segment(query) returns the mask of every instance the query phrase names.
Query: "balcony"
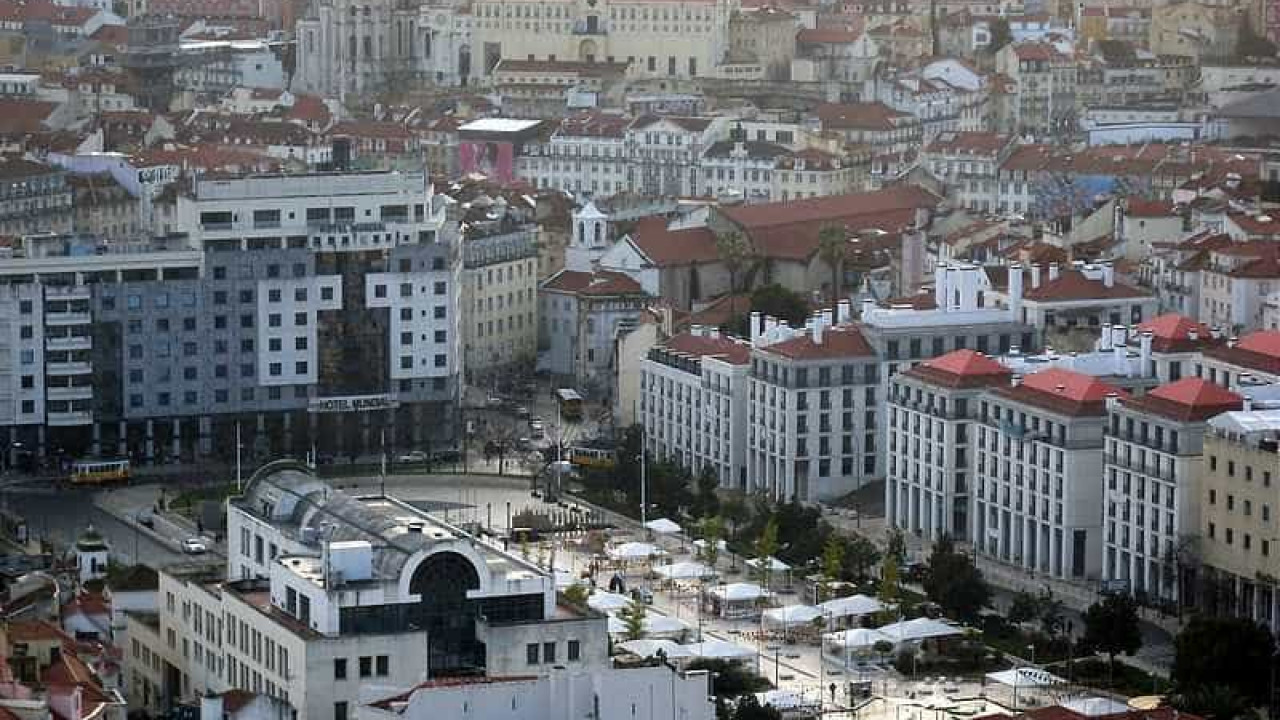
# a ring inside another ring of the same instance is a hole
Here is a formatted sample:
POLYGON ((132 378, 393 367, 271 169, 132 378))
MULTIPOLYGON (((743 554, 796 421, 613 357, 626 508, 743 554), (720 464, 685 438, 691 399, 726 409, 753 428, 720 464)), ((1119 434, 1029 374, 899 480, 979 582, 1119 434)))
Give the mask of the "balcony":
POLYGON ((56 312, 47 312, 45 315, 45 322, 46 326, 90 325, 92 321, 92 315, 88 312, 62 311, 56 312))
POLYGON ((89 300, 91 297, 91 288, 86 285, 70 285, 66 286, 46 286, 45 293, 46 300, 89 300))
POLYGON ((598 23, 586 21, 580 21, 574 24, 573 34, 578 35, 594 36, 598 35, 600 36, 607 35, 607 30, 603 23, 598 23))
POLYGON ((91 411, 83 410, 72 410, 74 411, 54 412, 47 413, 46 425, 54 427, 65 427, 89 425, 93 423, 93 415, 91 411))
POLYGON ((51 351, 65 351, 88 350, 92 349, 92 338, 89 336, 68 336, 64 337, 50 337, 46 338, 46 350, 51 351))
POLYGON ((71 361, 67 362, 48 362, 46 366, 46 375, 51 376, 74 376, 91 374, 93 369, 91 363, 87 361, 71 361))
POLYGON ((90 385, 68 385, 64 386, 46 386, 46 399, 51 402, 66 401, 91 400, 93 397, 93 387, 90 385))

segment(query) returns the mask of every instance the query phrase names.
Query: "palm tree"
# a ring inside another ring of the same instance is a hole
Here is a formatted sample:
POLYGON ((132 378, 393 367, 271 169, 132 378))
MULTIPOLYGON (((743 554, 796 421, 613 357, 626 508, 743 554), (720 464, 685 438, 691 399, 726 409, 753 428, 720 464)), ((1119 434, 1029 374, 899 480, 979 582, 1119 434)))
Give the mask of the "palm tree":
POLYGON ((730 281, 729 294, 732 295, 737 292, 737 274, 746 263, 752 252, 751 244, 741 232, 735 230, 717 234, 715 238, 717 253, 730 275, 730 281))
POLYGON ((845 227, 835 225, 829 225, 819 230, 818 241, 818 253, 820 257, 831 269, 832 274, 831 291, 831 299, 834 304, 840 299, 842 267, 848 241, 845 227))

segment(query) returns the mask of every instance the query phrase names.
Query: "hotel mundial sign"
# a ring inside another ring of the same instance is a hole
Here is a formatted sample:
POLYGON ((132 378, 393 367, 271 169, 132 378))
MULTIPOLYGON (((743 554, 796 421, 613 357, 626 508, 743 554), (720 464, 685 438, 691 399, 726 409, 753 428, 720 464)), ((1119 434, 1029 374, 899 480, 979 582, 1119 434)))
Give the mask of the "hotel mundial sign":
POLYGON ((308 408, 309 413, 329 413, 362 412, 393 409, 399 406, 398 398, 394 395, 388 394, 375 395, 349 396, 311 399, 308 408))

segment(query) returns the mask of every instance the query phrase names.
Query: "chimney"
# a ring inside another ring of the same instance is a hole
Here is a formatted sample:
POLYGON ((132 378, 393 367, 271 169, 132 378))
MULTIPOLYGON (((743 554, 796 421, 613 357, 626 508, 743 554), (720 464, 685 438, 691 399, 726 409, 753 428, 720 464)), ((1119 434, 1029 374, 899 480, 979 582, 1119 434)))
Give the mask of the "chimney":
POLYGON ((758 311, 754 311, 750 313, 750 333, 749 335, 752 346, 757 346, 761 333, 761 328, 762 314, 758 311))
POLYGON ((948 295, 947 280, 947 274, 948 266, 944 263, 938 263, 935 269, 935 285, 934 289, 935 297, 935 303, 939 309, 944 310, 948 307, 946 299, 948 295))
POLYGON ((1226 342, 1228 348, 1235 348, 1239 339, 1235 336, 1232 336, 1227 339, 1227 344, 1226 342))
POLYGON ((703 334, 703 329, 702 325, 698 324, 693 324, 690 328, 690 334, 695 337, 701 337, 703 334))
POLYGON ((1011 387, 1019 387, 1022 383, 1022 375, 1018 374, 1014 374, 1011 378, 1011 387))
POLYGON ((1119 395, 1115 392, 1109 392, 1106 397, 1106 407, 1109 412, 1115 410, 1119 404, 1119 395))
POLYGON ((823 343, 823 338, 825 326, 825 318, 822 314, 818 314, 812 319, 811 324, 812 339, 815 345, 820 345, 823 343))
POLYGON ((1019 263, 1015 263, 1009 267, 1008 286, 1008 291, 1009 307, 1012 313, 1014 322, 1021 321, 1022 312, 1021 312, 1023 288, 1023 266, 1019 263))
POLYGON ((848 323, 852 319, 851 314, 851 302, 847 299, 842 299, 838 302, 837 309, 837 322, 840 324, 848 323))
POLYGON ((1103 282, 1106 287, 1114 287, 1114 265, 1111 263, 1104 263, 1101 265, 1102 273, 1102 278, 1103 282))
POLYGON ((1058 263, 1051 263, 1049 267, 1049 276, 1048 278, 1050 282, 1057 280, 1060 276, 1060 267, 1058 263))
POLYGON ((1127 347, 1121 343, 1112 343, 1113 363, 1113 374, 1119 376, 1124 376, 1128 374, 1128 368, 1127 347))
POLYGON ((1111 325, 1108 323, 1102 325, 1101 331, 1097 347, 1098 351, 1110 351, 1112 348, 1112 340, 1111 325))
POLYGON ((1140 377, 1146 377, 1151 374, 1151 360, 1153 333, 1150 331, 1143 331, 1140 336, 1140 358, 1141 362, 1140 369, 1140 377))
POLYGON ((1248 395, 1242 395, 1242 410, 1247 412, 1253 410, 1253 398, 1248 395))
POLYGON ((1031 264, 1031 274, 1032 288, 1035 289, 1041 287, 1041 266, 1038 264, 1031 264))
POLYGON ((864 298, 861 304, 861 321, 865 323, 868 322, 871 315, 875 309, 876 305, 875 301, 870 298, 864 298))
POLYGON ((1200 340, 1198 330, 1193 328, 1189 330, 1188 329, 1187 338, 1189 341, 1196 342, 1200 340))
POLYGON ((832 327, 835 325, 834 318, 834 309, 827 309, 822 312, 823 323, 827 327, 832 327))

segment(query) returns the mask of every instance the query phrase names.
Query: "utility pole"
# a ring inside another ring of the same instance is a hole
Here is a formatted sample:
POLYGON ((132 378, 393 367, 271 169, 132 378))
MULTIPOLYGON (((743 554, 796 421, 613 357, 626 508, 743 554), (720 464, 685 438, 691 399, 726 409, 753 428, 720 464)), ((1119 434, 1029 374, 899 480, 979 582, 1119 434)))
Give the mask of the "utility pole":
POLYGON ((380 433, 381 450, 380 473, 380 496, 386 498, 385 486, 387 469, 387 457, 385 437, 385 427, 380 433))

